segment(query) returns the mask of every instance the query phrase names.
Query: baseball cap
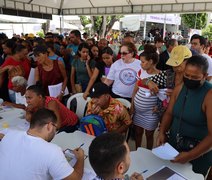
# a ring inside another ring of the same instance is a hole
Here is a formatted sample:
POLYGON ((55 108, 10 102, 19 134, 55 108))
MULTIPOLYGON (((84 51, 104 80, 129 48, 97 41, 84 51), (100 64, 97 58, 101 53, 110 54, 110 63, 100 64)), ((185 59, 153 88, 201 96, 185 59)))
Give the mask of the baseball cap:
POLYGON ((193 55, 192 54, 189 48, 185 46, 181 45, 174 47, 171 52, 170 57, 166 63, 168 65, 172 66, 176 67, 174 66, 179 66, 184 60, 185 59, 189 58, 193 55))
POLYGON ((108 86, 105 84, 101 82, 97 82, 99 83, 95 83, 93 87, 90 92, 90 97, 93 98, 97 98, 104 94, 109 94, 110 92, 109 86, 108 86))
POLYGON ((32 33, 29 33, 28 36, 28 38, 34 38, 36 36, 32 33))

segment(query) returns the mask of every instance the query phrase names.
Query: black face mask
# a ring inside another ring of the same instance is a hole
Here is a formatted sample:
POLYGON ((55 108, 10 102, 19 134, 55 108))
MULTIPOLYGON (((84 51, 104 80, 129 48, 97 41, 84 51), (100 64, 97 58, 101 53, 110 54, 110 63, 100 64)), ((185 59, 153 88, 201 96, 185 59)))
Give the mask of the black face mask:
POLYGON ((189 89, 195 89, 201 86, 201 80, 192 80, 185 77, 183 77, 183 79, 185 86, 189 89))

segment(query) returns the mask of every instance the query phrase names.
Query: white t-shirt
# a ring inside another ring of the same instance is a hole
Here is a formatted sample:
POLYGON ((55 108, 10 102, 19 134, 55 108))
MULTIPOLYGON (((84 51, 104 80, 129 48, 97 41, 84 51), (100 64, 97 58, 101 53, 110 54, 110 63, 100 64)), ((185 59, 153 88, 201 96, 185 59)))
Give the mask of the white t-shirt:
POLYGON ((141 61, 137 59, 136 59, 131 63, 123 63, 125 62, 121 59, 120 59, 113 63, 111 67, 108 75, 107 78, 114 81, 112 88, 113 93, 114 93, 122 97, 127 97, 131 98, 136 80, 136 77, 137 73, 141 67, 141 61))
POLYGON ((22 96, 20 92, 16 93, 18 92, 15 93, 16 99, 16 104, 22 104, 26 106, 27 106, 25 95, 22 96))
POLYGON ((212 76, 212 59, 209 55, 205 54, 202 54, 202 56, 206 58, 208 62, 209 66, 208 67, 208 73, 207 71, 208 75, 208 76, 212 76))
POLYGON ((52 143, 47 142, 41 138, 28 135, 25 131, 13 130, 15 131, 9 131, 5 136, 0 143, 0 179, 9 180, 15 179, 18 180, 46 180, 55 179, 59 180, 63 179, 68 176, 73 172, 73 168, 69 164, 66 159, 60 147, 52 143))

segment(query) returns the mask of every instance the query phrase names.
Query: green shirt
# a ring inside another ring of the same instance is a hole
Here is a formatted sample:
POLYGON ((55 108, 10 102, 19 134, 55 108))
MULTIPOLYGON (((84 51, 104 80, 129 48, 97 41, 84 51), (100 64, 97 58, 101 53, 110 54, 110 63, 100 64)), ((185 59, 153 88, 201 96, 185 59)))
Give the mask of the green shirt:
MULTIPOLYGON (((76 80, 76 84, 86 84, 88 83, 90 79, 88 74, 86 66, 86 62, 79 59, 74 59, 72 62, 72 67, 76 68, 75 69, 76 74, 75 76, 76 80)), ((89 65, 91 69, 94 69, 95 67, 95 62, 94 60, 90 60, 89 65)))

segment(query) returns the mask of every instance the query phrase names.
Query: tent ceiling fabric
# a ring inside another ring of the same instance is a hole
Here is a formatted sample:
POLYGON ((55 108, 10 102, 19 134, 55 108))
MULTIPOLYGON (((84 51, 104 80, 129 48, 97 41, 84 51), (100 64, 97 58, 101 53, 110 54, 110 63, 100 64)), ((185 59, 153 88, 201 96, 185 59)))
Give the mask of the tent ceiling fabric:
POLYGON ((121 14, 125 14, 158 13, 179 13, 212 12, 212 0, 0 0, 0 8, 20 10, 49 14, 53 14, 60 15, 58 14, 69 15, 84 15, 121 14))

